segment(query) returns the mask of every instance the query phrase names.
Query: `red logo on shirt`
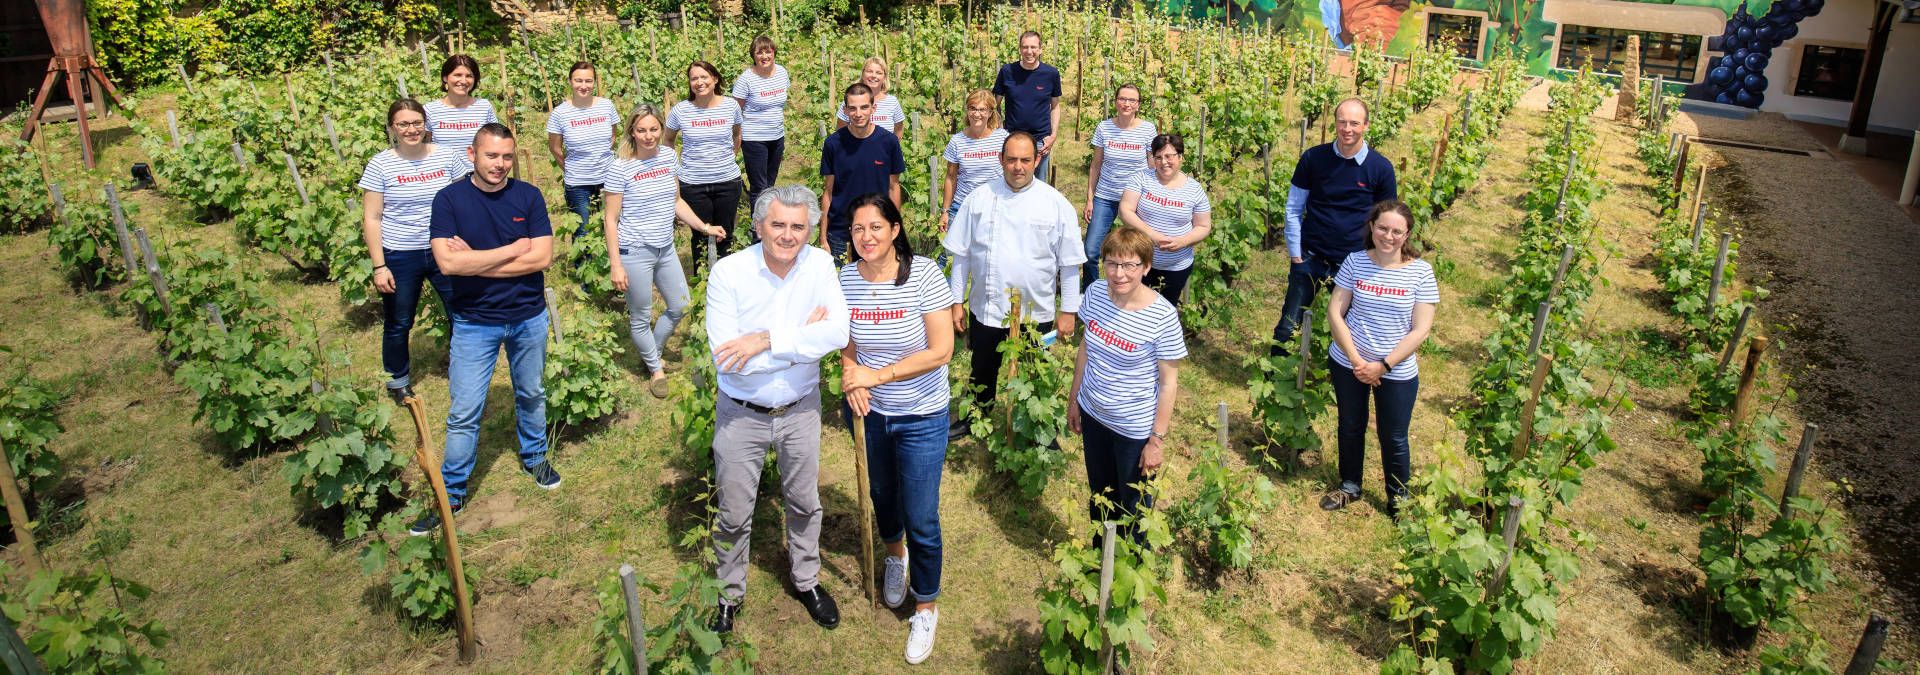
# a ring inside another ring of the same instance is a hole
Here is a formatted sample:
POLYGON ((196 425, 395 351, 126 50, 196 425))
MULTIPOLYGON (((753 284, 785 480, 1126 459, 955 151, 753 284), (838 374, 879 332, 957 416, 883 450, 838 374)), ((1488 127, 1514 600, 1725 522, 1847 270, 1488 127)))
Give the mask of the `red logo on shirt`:
POLYGON ((788 90, 785 88, 774 88, 758 92, 758 96, 769 97, 785 93, 788 90))
POLYGON ((524 222, 526 219, 523 217, 513 217, 511 222, 524 222))
POLYGON ((1126 352, 1132 352, 1139 348, 1139 344, 1122 339, 1118 334, 1107 328, 1095 320, 1088 320, 1087 325, 1088 331, 1109 345, 1126 352))
POLYGON ((444 169, 432 172, 413 175, 396 176, 395 182, 402 185, 406 184, 446 178, 447 173, 444 169))
POLYGON ((883 166, 884 162, 881 160, 875 160, 874 159, 873 164, 877 166, 883 166))
POLYGON ((1356 181, 1356 185, 1359 187, 1364 188, 1368 187, 1367 184, 1362 181, 1356 181))
POLYGON ((456 122, 442 121, 435 126, 439 129, 456 130, 476 129, 482 124, 478 122, 456 122))
POLYGON ((979 151, 962 153, 962 159, 973 159, 996 158, 1000 155, 996 150, 986 150, 984 151, 979 151))
POLYGON ((1185 202, 1170 200, 1149 192, 1141 196, 1149 201, 1162 206, 1172 208, 1186 208, 1185 202))
POLYGON ((1142 144, 1127 143, 1114 141, 1108 143, 1107 147, 1109 151, 1117 150, 1138 151, 1145 148, 1142 144))
POLYGON ((1359 290, 1383 296, 1405 296, 1409 294, 1409 290, 1407 289, 1388 287, 1369 283, 1365 281, 1359 281, 1356 285, 1359 290))
POLYGON ((569 121, 570 127, 576 127, 597 124, 608 124, 609 118, 605 116, 597 116, 595 117, 569 121))
POLYGON ((633 181, 639 181, 664 176, 672 172, 672 166, 657 168, 652 170, 634 174, 631 179, 633 181))
POLYGON ((731 119, 720 118, 711 119, 693 120, 688 122, 686 126, 697 128, 731 125, 731 119))
POLYGON ((877 323, 882 321, 897 320, 906 317, 908 311, 904 309, 881 310, 852 308, 850 312, 851 321, 866 321, 877 323))

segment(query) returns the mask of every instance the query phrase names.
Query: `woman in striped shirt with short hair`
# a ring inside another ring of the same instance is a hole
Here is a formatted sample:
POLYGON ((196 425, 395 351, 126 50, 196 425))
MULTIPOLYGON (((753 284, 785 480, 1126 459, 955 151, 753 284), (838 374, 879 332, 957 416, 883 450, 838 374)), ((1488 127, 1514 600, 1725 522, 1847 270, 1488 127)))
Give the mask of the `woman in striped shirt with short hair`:
POLYGON ((690 304, 690 291, 674 245, 674 223, 676 218, 698 232, 725 239, 727 231, 703 223, 679 194, 676 175, 678 158, 673 149, 661 146, 662 116, 652 105, 639 104, 627 122, 627 133, 620 157, 608 171, 604 197, 607 206, 604 227, 611 269, 611 281, 616 290, 626 294, 630 337, 651 373, 649 393, 664 400, 668 390, 660 351, 690 304), (666 305, 666 312, 656 320, 653 315, 653 289, 658 289, 666 305))
MULTIPOLYGON (((1084 328, 1068 395, 1068 423, 1071 431, 1082 434, 1085 464, 1090 488, 1089 514, 1096 521, 1114 520, 1135 514, 1137 505, 1151 506, 1151 499, 1138 486, 1161 466, 1177 393, 1178 361, 1188 356, 1178 313, 1172 304, 1142 281, 1153 262, 1153 242, 1138 229, 1122 228, 1111 233, 1102 244, 1100 260, 1105 276, 1088 287, 1079 312, 1084 328)), ((1130 525, 1122 530, 1139 544, 1138 530, 1130 525)))
MULTIPOLYGON (((696 60, 687 67, 688 98, 675 104, 666 117, 663 144, 670 147, 677 138, 681 141, 679 174, 680 194, 702 221, 730 232, 736 222, 743 188, 740 169, 735 160, 742 152, 744 118, 739 101, 723 94, 720 74, 716 67, 706 61, 696 60)), ((721 257, 729 253, 734 239, 709 236, 721 257)), ((697 270, 705 259, 696 239, 691 264, 697 270)))
POLYGON ((964 110, 965 127, 952 135, 943 152, 946 168, 942 186, 943 202, 947 205, 940 217, 940 231, 945 232, 964 198, 976 187, 1001 177, 1000 152, 1009 132, 1001 126, 998 106, 991 92, 984 89, 976 89, 966 97, 964 110))
POLYGON ((363 190, 362 234, 373 264, 373 283, 382 301, 382 362, 389 375, 388 391, 397 402, 411 394, 410 359, 410 333, 425 283, 432 285, 444 305, 452 283, 440 272, 431 253, 429 238, 432 202, 439 190, 472 171, 466 155, 429 141, 425 108, 411 97, 394 101, 388 111, 388 128, 396 142, 393 148, 382 151, 369 160, 357 185, 363 190))
POLYGON ((1085 244, 1087 260, 1081 283, 1088 284, 1099 277, 1098 253, 1119 212, 1121 200, 1138 175, 1147 171, 1147 147, 1159 132, 1153 122, 1138 115, 1143 102, 1139 87, 1129 83, 1117 88, 1114 95, 1114 117, 1098 123, 1090 141, 1092 152, 1088 172, 1088 186, 1082 215, 1088 222, 1085 244))
POLYGON ((486 99, 472 96, 480 81, 480 71, 477 61, 468 54, 454 54, 444 60, 440 70, 444 97, 425 103, 424 108, 431 139, 435 144, 463 154, 471 144, 480 126, 498 121, 493 105, 486 99))
POLYGON ((904 603, 909 573, 916 606, 911 621, 905 659, 916 665, 930 656, 938 613, 943 546, 939 518, 939 492, 948 439, 950 390, 947 366, 953 352, 952 296, 939 267, 930 259, 913 255, 899 209, 886 194, 874 193, 855 197, 851 209, 851 247, 858 259, 841 268, 839 279, 850 313, 849 345, 842 352, 842 384, 850 411, 864 423, 870 486, 878 528, 888 552, 883 565, 883 599, 890 608, 904 603))
POLYGON ((551 111, 546 126, 549 150, 562 168, 562 179, 566 204, 581 220, 574 237, 586 234, 591 199, 602 192, 606 172, 612 161, 619 117, 612 101, 594 95, 597 82, 596 70, 590 62, 577 61, 570 67, 568 77, 569 98, 551 111))
MULTIPOLYGON (((906 120, 906 114, 898 98, 888 92, 889 86, 888 64, 880 57, 874 55, 865 61, 860 82, 866 84, 873 92, 873 103, 872 124, 893 133, 896 137, 900 137, 906 120)), ((843 108, 836 116, 837 124, 836 129, 845 127, 850 120, 843 108)))
POLYGON ((750 42, 749 53, 752 66, 742 72, 734 81, 730 93, 743 110, 742 151, 748 185, 746 202, 751 208, 761 192, 775 184, 784 155, 784 113, 788 100, 791 81, 787 70, 775 62, 777 49, 772 39, 764 34, 756 37, 750 42))
POLYGON ((1177 307, 1188 281, 1194 257, 1193 247, 1211 232, 1211 205, 1202 184, 1182 171, 1185 142, 1178 134, 1160 134, 1152 138, 1148 157, 1149 171, 1139 173, 1127 188, 1119 206, 1120 220, 1150 237, 1154 244, 1152 266, 1143 281, 1177 307))
POLYGON ((1440 296, 1434 271, 1411 241, 1412 217, 1410 208, 1395 199, 1377 203, 1369 212, 1362 251, 1348 254, 1335 278, 1329 305, 1333 343, 1329 356, 1330 376, 1337 403, 1340 486, 1326 493, 1320 505, 1326 510, 1337 510, 1360 497, 1365 455, 1364 445, 1369 411, 1369 396, 1373 397, 1390 517, 1397 518, 1399 503, 1406 498, 1411 473, 1408 428, 1418 391, 1417 351, 1429 333, 1440 296))

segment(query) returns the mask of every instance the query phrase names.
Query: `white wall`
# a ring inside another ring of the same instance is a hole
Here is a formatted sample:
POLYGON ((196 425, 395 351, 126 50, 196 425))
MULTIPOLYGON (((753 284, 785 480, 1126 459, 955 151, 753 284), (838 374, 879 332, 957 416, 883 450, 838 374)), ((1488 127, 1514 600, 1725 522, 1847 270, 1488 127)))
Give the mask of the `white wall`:
MULTIPOLYGON (((1885 0, 1828 0, 1822 12, 1800 22, 1797 36, 1774 50, 1765 73, 1769 84, 1761 110, 1781 113, 1796 118, 1844 126, 1851 109, 1851 103, 1827 99, 1792 96, 1793 79, 1799 68, 1801 52, 1808 43, 1865 49, 1868 41, 1873 7, 1885 0)), ((1920 86, 1914 86, 1916 65, 1920 65, 1920 24, 1899 23, 1897 16, 1890 33, 1869 123, 1875 130, 1904 134, 1920 127, 1920 86)))

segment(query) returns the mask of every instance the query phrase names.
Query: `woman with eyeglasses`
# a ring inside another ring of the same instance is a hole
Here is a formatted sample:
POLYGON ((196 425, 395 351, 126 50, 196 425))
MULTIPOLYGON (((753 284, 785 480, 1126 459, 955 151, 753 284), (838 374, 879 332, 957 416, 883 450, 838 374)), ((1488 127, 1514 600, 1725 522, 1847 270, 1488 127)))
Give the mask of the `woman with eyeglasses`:
POLYGON ((784 114, 791 84, 788 71, 775 62, 777 50, 773 41, 765 34, 752 39, 749 50, 752 65, 735 78, 730 94, 743 110, 742 151, 748 185, 746 204, 753 205, 759 194, 777 181, 780 166, 784 157, 784 114))
MULTIPOLYGON (((860 82, 867 85, 873 92, 873 110, 871 124, 876 127, 884 129, 898 137, 903 132, 906 115, 898 98, 888 93, 889 76, 887 61, 877 56, 867 58, 864 66, 860 82)), ((837 128, 845 127, 850 121, 844 109, 837 114, 837 128)))
MULTIPOLYGON (((696 60, 687 67, 688 98, 675 104, 666 117, 663 145, 671 146, 676 138, 681 140, 679 175, 680 194, 702 222, 730 232, 736 223, 742 191, 741 171, 735 161, 742 151, 744 115, 738 100, 722 94, 720 75, 716 67, 706 61, 696 60)), ((730 252, 733 239, 709 236, 721 257, 730 252)), ((704 254, 696 244, 691 263, 697 272, 704 260, 704 254)))
POLYGON ((1088 221, 1085 243, 1087 260, 1081 282, 1088 284, 1099 278, 1098 253, 1119 212, 1120 201, 1135 177, 1147 169, 1147 145, 1159 132, 1153 122, 1139 116, 1142 101, 1139 88, 1132 84, 1123 84, 1116 90, 1113 102, 1115 113, 1113 117, 1098 124, 1090 142, 1093 150, 1089 166, 1087 191, 1082 217, 1088 221))
POLYGON ((1362 250, 1348 255, 1335 276, 1328 309, 1333 340, 1329 367, 1338 413, 1338 464, 1341 484, 1322 497, 1321 508, 1333 512, 1360 498, 1365 456, 1364 445, 1371 397, 1383 467, 1389 518, 1397 518, 1400 503, 1406 499, 1411 470, 1408 430, 1419 387, 1417 352, 1429 333, 1440 297, 1434 270, 1411 240, 1412 212, 1397 199, 1378 202, 1368 215, 1362 250))
POLYGON ((479 84, 480 74, 478 63, 472 56, 465 54, 454 54, 445 59, 440 69, 444 96, 440 99, 426 102, 424 106, 428 127, 434 143, 455 152, 464 154, 481 125, 498 121, 492 104, 486 99, 472 96, 479 84))
POLYGON ((999 162, 1000 152, 1009 132, 1000 125, 998 107, 992 93, 981 88, 968 95, 965 102, 966 127, 952 135, 943 152, 946 167, 942 187, 943 201, 947 206, 940 218, 940 232, 945 232, 963 200, 976 187, 1000 177, 1002 169, 999 162))
POLYGON ((1138 174, 1125 192, 1120 204, 1120 217, 1125 224, 1146 234, 1154 243, 1152 269, 1144 279, 1145 283, 1159 292, 1177 307, 1190 275, 1194 257, 1194 245, 1206 238, 1211 232, 1211 205, 1203 186, 1182 171, 1185 144, 1178 134, 1162 134, 1154 137, 1150 144, 1149 164, 1152 170, 1138 174))
MULTIPOLYGON (((1084 460, 1092 498, 1089 503, 1089 516, 1097 522, 1134 514, 1139 505, 1151 506, 1150 496, 1143 495, 1139 485, 1162 466, 1177 390, 1178 361, 1188 356, 1176 307, 1142 281, 1152 266, 1154 243, 1137 228, 1114 229, 1102 244, 1100 263, 1106 276, 1087 287, 1079 315, 1085 326, 1068 395, 1068 422, 1070 430, 1083 436, 1084 460)), ((1127 536, 1139 542, 1137 529, 1127 528, 1127 536)))
POLYGON ((602 192, 606 172, 612 162, 619 116, 611 100, 594 95, 597 79, 595 67, 587 61, 577 61, 570 67, 568 77, 569 98, 553 108, 546 125, 549 151, 562 167, 565 203, 581 220, 574 237, 586 234, 591 199, 602 192))
POLYGON ((429 231, 433 199, 439 190, 472 171, 465 152, 457 152, 431 142, 424 106, 407 97, 390 104, 387 124, 396 144, 370 158, 357 185, 363 190, 362 235, 373 265, 373 284, 380 295, 382 307, 382 362, 389 376, 388 392, 397 402, 412 394, 410 372, 410 333, 425 283, 432 285, 443 304, 451 291, 451 283, 439 270, 430 250, 429 231))

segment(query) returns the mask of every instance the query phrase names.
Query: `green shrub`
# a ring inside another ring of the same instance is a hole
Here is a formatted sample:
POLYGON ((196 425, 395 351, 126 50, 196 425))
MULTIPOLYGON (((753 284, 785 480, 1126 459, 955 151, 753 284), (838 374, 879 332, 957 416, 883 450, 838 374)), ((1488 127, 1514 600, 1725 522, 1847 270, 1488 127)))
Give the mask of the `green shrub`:
MULTIPOLYGON (((0 445, 4 445, 7 460, 28 501, 49 495, 60 479, 62 461, 48 446, 63 429, 57 419, 57 409, 65 397, 50 386, 21 370, 0 383, 0 445)), ((9 523, 10 519, 4 511, 0 511, 0 526, 9 523)))
MULTIPOLYGON (((52 673, 165 673, 165 664, 157 658, 139 653, 163 647, 170 637, 157 622, 136 622, 121 607, 122 594, 137 600, 149 597, 151 590, 137 583, 105 574, 67 575, 49 568, 31 577, 18 597, 0 592, 0 608, 18 628, 29 648, 52 673)), ((8 571, 1 564, 0 575, 8 571)))
MULTIPOLYGON (((456 602, 443 539, 437 532, 429 536, 407 536, 408 523, 432 506, 430 501, 416 501, 410 507, 387 515, 380 521, 381 536, 372 537, 361 554, 362 573, 376 576, 391 567, 394 571, 388 576, 389 597, 397 603, 404 615, 416 621, 442 622, 454 614, 456 602), (391 544, 390 540, 398 538, 399 544, 391 544)), ((470 604, 477 597, 475 569, 471 565, 463 567, 470 604)))
POLYGON ((211 12, 188 16, 178 16, 190 4, 179 0, 90 0, 87 5, 95 52, 115 83, 132 87, 146 86, 179 79, 174 67, 221 59, 227 47, 211 12))

